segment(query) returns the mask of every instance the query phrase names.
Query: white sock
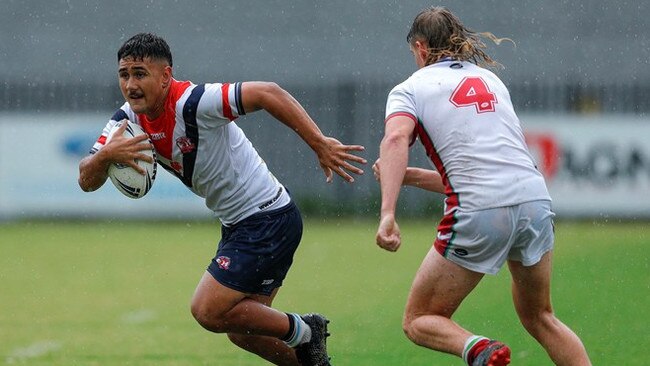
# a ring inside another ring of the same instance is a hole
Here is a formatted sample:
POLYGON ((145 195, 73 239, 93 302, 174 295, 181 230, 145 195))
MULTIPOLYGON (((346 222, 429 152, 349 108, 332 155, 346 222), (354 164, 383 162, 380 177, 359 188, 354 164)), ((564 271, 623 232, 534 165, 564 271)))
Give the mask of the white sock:
POLYGON ((482 336, 474 335, 470 337, 469 336, 464 345, 462 355, 463 360, 467 365, 468 363, 468 359, 467 359, 469 352, 475 344, 484 339, 489 339, 487 338, 482 336))
POLYGON ((288 346, 293 348, 301 344, 309 342, 311 339, 311 329, 298 314, 292 313, 286 313, 293 321, 294 326, 292 334, 284 341, 288 346))

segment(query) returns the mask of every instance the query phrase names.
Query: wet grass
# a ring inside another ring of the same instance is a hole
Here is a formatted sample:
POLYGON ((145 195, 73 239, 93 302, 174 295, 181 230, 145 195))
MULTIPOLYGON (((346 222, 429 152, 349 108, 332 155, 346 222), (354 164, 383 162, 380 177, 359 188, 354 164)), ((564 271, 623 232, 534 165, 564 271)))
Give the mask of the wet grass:
MULTIPOLYGON (((218 225, 211 222, 25 222, 0 224, 0 364, 41 365, 261 365, 265 362, 232 346, 225 336, 208 333, 195 323, 189 312, 189 302, 196 284, 213 255, 219 235, 218 225)), ((313 219, 306 221, 303 242, 296 255, 294 265, 276 301, 276 307, 285 311, 325 313, 332 320, 329 346, 334 365, 463 365, 461 360, 412 345, 401 331, 402 311, 411 280, 434 235, 435 222, 405 221, 401 223, 404 245, 396 254, 379 250, 374 243, 375 221, 313 219)), ((557 315, 581 336, 595 364, 645 365, 642 352, 648 340, 647 312, 650 292, 650 223, 559 222, 558 227, 552 292, 557 315)), ((509 275, 505 269, 499 275, 487 277, 468 298, 456 315, 456 321, 477 333, 498 338, 512 345, 514 365, 551 365, 542 349, 520 326, 511 305, 509 275)))

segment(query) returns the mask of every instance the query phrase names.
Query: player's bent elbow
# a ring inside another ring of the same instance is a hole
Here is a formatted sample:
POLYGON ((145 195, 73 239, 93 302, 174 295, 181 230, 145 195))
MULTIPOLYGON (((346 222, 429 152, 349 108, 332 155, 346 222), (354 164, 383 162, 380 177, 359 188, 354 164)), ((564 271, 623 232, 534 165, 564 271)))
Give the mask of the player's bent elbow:
POLYGON ((103 167, 102 163, 100 161, 98 166, 98 155, 90 155, 83 159, 79 164, 79 169, 78 186, 85 192, 92 192, 100 188, 108 178, 107 169, 103 167))
POLYGON ((408 146, 409 140, 408 136, 398 133, 388 133, 383 139, 381 143, 383 145, 390 148, 390 147, 407 146, 408 146))
POLYGON ((80 165, 78 183, 79 187, 85 192, 91 192, 95 191, 101 187, 105 182, 108 178, 107 174, 96 173, 92 171, 87 167, 83 165, 80 165))
POLYGON ((101 186, 99 185, 95 185, 89 184, 87 179, 84 179, 84 177, 80 175, 78 179, 78 184, 82 191, 87 192, 92 192, 96 190, 101 186))
POLYGON ((83 192, 92 192, 93 190, 90 186, 86 185, 81 177, 79 177, 78 182, 79 187, 80 187, 83 192))

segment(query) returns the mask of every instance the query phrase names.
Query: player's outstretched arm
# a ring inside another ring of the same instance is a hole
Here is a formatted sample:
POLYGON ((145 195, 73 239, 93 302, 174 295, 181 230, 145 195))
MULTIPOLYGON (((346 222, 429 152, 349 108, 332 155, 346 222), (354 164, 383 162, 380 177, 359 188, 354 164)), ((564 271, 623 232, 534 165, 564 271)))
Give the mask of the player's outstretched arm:
POLYGON ((106 181, 108 177, 107 171, 110 163, 119 163, 130 166, 142 174, 146 174, 143 168, 136 163, 136 160, 141 160, 153 162, 153 158, 140 152, 150 148, 150 143, 144 143, 148 138, 147 134, 125 139, 123 135, 128 123, 123 123, 114 134, 110 141, 102 148, 97 152, 82 159, 79 165, 79 174, 78 183, 82 190, 86 192, 91 192, 96 190, 102 186, 106 181))
MULTIPOLYGON (((444 193, 445 188, 441 176, 438 172, 433 170, 414 167, 407 167, 402 184, 417 187, 429 191, 440 193, 444 193)), ((381 162, 378 158, 372 167, 375 178, 379 181, 381 180, 381 162)))
POLYGON ((278 120, 296 132, 312 149, 317 155, 320 165, 326 176, 327 181, 331 183, 334 172, 350 183, 355 179, 348 173, 363 174, 363 170, 351 164, 351 162, 365 164, 366 160, 351 153, 355 151, 363 151, 364 147, 360 145, 345 145, 336 139, 324 135, 302 106, 286 91, 273 82, 243 82, 242 87, 242 103, 246 113, 256 111, 261 109, 265 110, 278 120))
POLYGON ((438 172, 433 170, 413 167, 407 168, 403 184, 420 188, 429 191, 440 193, 444 193, 445 189, 441 176, 438 172))

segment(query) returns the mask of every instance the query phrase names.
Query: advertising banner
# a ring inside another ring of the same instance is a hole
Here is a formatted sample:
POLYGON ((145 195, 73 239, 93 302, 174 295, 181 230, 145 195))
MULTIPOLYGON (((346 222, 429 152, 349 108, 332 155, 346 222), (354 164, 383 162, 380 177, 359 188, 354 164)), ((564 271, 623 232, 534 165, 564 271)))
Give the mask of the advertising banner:
POLYGON ((95 114, 37 115, 11 114, 0 116, 0 218, 40 217, 59 218, 95 218, 99 217, 120 218, 163 218, 210 217, 211 213, 204 205, 203 201, 163 169, 159 169, 153 188, 144 198, 132 199, 121 194, 109 180, 97 191, 90 193, 83 192, 77 183, 79 161, 87 154, 101 132, 107 120, 107 116, 95 114))
MULTIPOLYGON (((105 124, 106 115, 96 113, 82 114, 41 115, 11 114, 0 115, 0 219, 43 217, 48 218, 149 218, 153 219, 212 218, 212 213, 205 207, 202 199, 196 196, 174 177, 159 168, 153 189, 142 199, 130 199, 118 192, 109 180, 97 192, 83 193, 77 183, 79 161, 86 155, 105 124)), ((528 145, 539 169, 545 177, 553 200, 553 208, 558 217, 593 218, 650 218, 650 119, 623 115, 601 116, 577 116, 525 115, 520 117, 528 145)), ((347 198, 358 200, 359 204, 377 196, 378 185, 372 178, 356 184, 354 196, 347 198)), ((309 180, 291 186, 295 194, 305 197, 311 192, 309 180)), ((285 161, 285 167, 274 161, 277 171, 294 171, 299 161, 285 161)), ((366 146, 365 157, 372 162, 378 147, 366 146)), ((280 151, 292 146, 273 146, 274 151, 283 156, 290 156, 291 152, 280 151)), ((336 200, 336 191, 330 189, 331 196, 318 195, 317 200, 336 200)))
POLYGON ((544 175, 553 200, 553 207, 557 214, 561 216, 646 218, 650 218, 650 119, 613 115, 611 116, 525 116, 521 118, 529 148, 535 157, 538 167, 544 175))

